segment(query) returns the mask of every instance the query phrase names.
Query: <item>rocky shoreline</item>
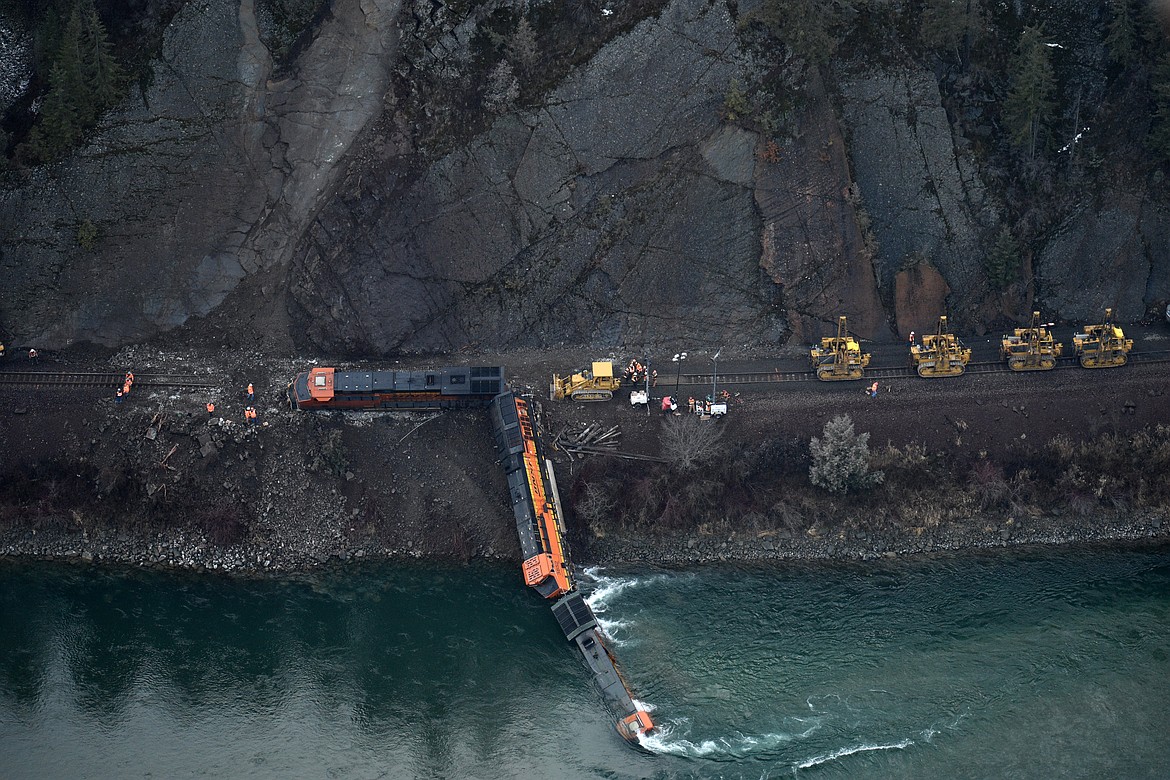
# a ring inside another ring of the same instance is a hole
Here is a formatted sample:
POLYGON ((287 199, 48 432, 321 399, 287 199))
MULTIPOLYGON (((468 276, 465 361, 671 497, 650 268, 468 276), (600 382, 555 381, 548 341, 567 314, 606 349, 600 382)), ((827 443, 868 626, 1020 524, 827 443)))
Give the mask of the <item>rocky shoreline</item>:
MULTIPOLYGON (((994 531, 945 529, 926 535, 885 536, 864 532, 828 537, 782 531, 760 534, 691 534, 678 537, 631 535, 590 540, 586 553, 577 557, 576 565, 634 565, 675 566, 792 561, 867 561, 933 554, 1040 546, 1117 545, 1170 542, 1170 523, 1164 513, 1137 514, 1119 512, 1080 519, 1045 519, 1029 521, 1027 525, 1002 525, 994 531)), ((9 534, 0 546, 0 559, 123 565, 140 568, 225 573, 242 575, 299 573, 356 562, 393 562, 436 557, 449 562, 451 555, 430 556, 419 545, 389 547, 305 538, 294 533, 268 544, 243 544, 220 549, 201 536, 178 530, 158 534, 153 538, 136 538, 120 532, 61 534, 39 533, 34 529, 21 534, 9 534)), ((473 557, 519 565, 517 556, 493 551, 473 557)))

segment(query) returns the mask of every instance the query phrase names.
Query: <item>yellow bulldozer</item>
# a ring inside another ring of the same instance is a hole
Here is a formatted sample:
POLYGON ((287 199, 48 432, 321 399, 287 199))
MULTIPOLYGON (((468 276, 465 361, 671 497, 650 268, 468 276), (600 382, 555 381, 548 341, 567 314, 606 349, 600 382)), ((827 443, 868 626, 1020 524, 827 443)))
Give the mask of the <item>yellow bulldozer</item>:
POLYGON ((959 376, 963 374, 972 354, 971 349, 964 346, 948 329, 948 317, 940 316, 937 333, 923 335, 921 344, 912 345, 910 352, 911 361, 920 376, 928 378, 959 376))
POLYGON ((1056 341, 1048 328, 1052 323, 1044 324, 1040 323, 1040 312, 1033 311, 1030 327, 1014 329, 1013 334, 1003 336, 1001 343, 1001 358, 1006 360, 1009 368, 1014 371, 1050 370, 1055 368, 1062 351, 1063 345, 1056 341))
POLYGON ((614 392, 621 387, 621 380, 614 375, 614 363, 607 361, 597 361, 592 363, 591 369, 584 369, 564 377, 554 374, 550 388, 550 397, 554 400, 563 400, 567 398, 576 401, 606 401, 612 399, 614 392))
POLYGON ((1103 323, 1084 326, 1081 333, 1075 334, 1073 345, 1082 367, 1089 368, 1104 368, 1122 366, 1128 362, 1128 354, 1133 346, 1133 340, 1125 338, 1124 331, 1113 323, 1113 310, 1107 307, 1103 323))
POLYGON ((822 337, 820 347, 813 347, 810 352, 811 363, 819 379, 825 381, 857 380, 862 378, 864 369, 870 363, 871 354, 863 353, 857 340, 848 334, 846 317, 841 315, 838 319, 837 335, 833 337, 822 337))

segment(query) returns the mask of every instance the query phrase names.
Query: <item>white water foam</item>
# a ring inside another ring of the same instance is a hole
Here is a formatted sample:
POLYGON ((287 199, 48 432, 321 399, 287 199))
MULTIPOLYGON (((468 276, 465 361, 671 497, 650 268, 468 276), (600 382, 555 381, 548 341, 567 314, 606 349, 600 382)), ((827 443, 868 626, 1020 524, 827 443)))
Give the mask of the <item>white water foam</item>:
POLYGON ((751 754, 770 750, 793 740, 793 735, 783 734, 775 734, 749 735, 738 733, 729 736, 703 740, 696 742, 685 739, 671 739, 671 729, 659 726, 650 734, 644 734, 639 737, 639 744, 647 750, 655 753, 694 757, 708 757, 725 756, 731 758, 742 758, 751 754))
POLYGON ((595 613, 604 612, 612 599, 624 591, 640 584, 644 581, 635 577, 624 578, 610 577, 601 574, 602 569, 598 567, 590 567, 585 569, 583 573, 593 584, 585 600, 595 613))
POLYGON ((805 738, 818 729, 819 723, 803 733, 769 733, 753 735, 736 732, 726 736, 695 741, 674 735, 677 729, 685 732, 688 719, 680 718, 667 723, 658 723, 652 733, 639 735, 639 744, 649 752, 696 758, 742 758, 771 751, 795 740, 805 738))
POLYGON ((650 581, 654 578, 639 578, 633 577, 625 578, 609 577, 601 574, 601 567, 589 567, 584 570, 583 575, 593 584, 585 600, 593 612, 602 634, 617 647, 625 646, 630 641, 621 636, 634 625, 634 621, 621 619, 608 619, 602 616, 607 611, 610 601, 626 590, 650 581))
POLYGON ((865 752, 899 749, 904 749, 916 743, 910 739, 905 739, 899 742, 888 744, 864 744, 839 749, 827 754, 811 758, 797 765, 797 769, 805 769, 858 753, 865 752))

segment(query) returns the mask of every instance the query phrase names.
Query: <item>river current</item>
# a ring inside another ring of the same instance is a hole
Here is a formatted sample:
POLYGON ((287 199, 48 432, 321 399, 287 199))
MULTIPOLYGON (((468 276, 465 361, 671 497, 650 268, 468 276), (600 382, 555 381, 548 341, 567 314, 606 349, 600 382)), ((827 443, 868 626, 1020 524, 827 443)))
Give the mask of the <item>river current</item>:
POLYGON ((0 777, 9 778, 766 778, 793 777, 937 778, 1170 777, 1170 548, 1027 551, 860 564, 590 570, 583 578, 632 688, 661 727, 636 751, 619 739, 574 648, 564 641, 549 610, 510 568, 365 565, 294 579, 242 579, 45 564, 0 564, 0 777))

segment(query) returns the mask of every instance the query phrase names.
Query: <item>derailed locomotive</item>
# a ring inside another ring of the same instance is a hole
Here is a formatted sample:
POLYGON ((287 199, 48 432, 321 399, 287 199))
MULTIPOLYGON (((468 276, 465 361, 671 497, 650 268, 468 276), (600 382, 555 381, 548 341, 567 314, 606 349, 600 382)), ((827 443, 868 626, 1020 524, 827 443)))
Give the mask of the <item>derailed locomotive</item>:
POLYGON ((490 406, 490 413, 497 450, 507 481, 523 558, 522 567, 525 583, 547 599, 554 599, 552 610, 567 640, 576 644, 593 676, 607 706, 615 718, 618 733, 629 742, 637 743, 640 736, 656 728, 648 713, 637 705, 606 644, 595 616, 573 579, 567 545, 563 537, 560 506, 552 464, 544 456, 529 401, 510 391, 497 397, 490 406))
POLYGON ((485 407, 497 395, 505 390, 505 375, 503 366, 480 366, 476 367, 446 367, 436 370, 341 371, 330 367, 318 367, 297 375, 288 387, 289 401, 298 409, 434 410, 485 407))

